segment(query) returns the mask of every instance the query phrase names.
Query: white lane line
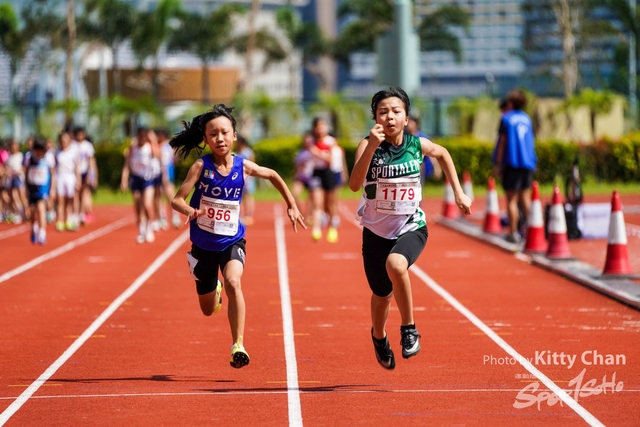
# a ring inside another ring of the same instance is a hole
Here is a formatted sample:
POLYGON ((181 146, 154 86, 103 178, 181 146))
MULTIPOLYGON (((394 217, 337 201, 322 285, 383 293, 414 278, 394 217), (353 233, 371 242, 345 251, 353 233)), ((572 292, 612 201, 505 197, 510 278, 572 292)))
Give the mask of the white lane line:
MULTIPOLYGON (((259 391, 241 390, 231 391, 227 389, 217 391, 213 389, 211 391, 195 392, 164 392, 130 393, 88 394, 50 395, 32 396, 32 400, 41 399, 45 400, 54 399, 102 398, 143 397, 171 397, 194 396, 209 395, 224 396, 247 395, 267 395, 284 394, 288 392, 283 390, 259 391)), ((354 393, 406 393, 410 394, 417 393, 452 393, 456 394, 463 393, 513 393, 523 391, 520 389, 488 389, 484 388, 472 389, 385 389, 374 390, 372 389, 364 390, 350 390, 342 388, 337 388, 341 385, 331 385, 321 386, 314 386, 307 390, 305 389, 300 390, 301 394, 328 393, 341 393, 345 394, 354 393)), ((629 390, 625 389, 615 393, 638 393, 640 390, 629 390)), ((16 397, 0 397, 0 401, 5 400, 12 400, 16 397)))
POLYGON ((463 305, 422 270, 418 266, 414 265, 409 269, 428 286, 432 290, 439 295, 463 315, 475 326, 483 332, 497 344, 507 353, 514 358, 528 371, 541 381, 543 384, 572 409, 591 426, 605 426, 600 421, 551 380, 520 354, 495 332, 463 305))
MULTIPOLYGON (((503 339, 477 317, 415 264, 409 268, 413 273, 425 283, 428 287, 439 295, 463 315, 475 326, 483 332, 511 356, 517 360, 523 367, 537 378, 553 392, 591 426, 605 426, 600 421, 545 375, 521 355, 503 339)), ((359 226, 355 219, 351 219, 351 215, 347 215, 348 210, 340 208, 341 211, 350 222, 359 226)))
POLYGON ((2 232, 0 232, 0 240, 3 239, 11 237, 22 233, 28 230, 29 226, 25 224, 2 232))
POLYGON ((283 215, 281 205, 275 205, 274 207, 276 240, 281 306, 283 326, 283 337, 285 352, 288 398, 288 406, 289 426, 294 427, 300 427, 303 425, 302 420, 296 356, 291 302, 289 282, 286 246, 283 215))
POLYGON ((0 414, 0 426, 4 425, 27 401, 44 383, 52 377, 55 373, 104 323, 117 309, 141 287, 166 261, 170 257, 176 252, 189 237, 189 233, 187 229, 175 240, 165 250, 139 277, 105 309, 102 313, 67 349, 59 358, 55 361, 13 402, 0 414))
POLYGON ((134 218, 128 217, 118 220, 77 239, 70 242, 36 258, 20 266, 1 275, 0 276, 0 283, 4 282, 44 262, 54 258, 75 248, 98 238, 132 222, 134 218))

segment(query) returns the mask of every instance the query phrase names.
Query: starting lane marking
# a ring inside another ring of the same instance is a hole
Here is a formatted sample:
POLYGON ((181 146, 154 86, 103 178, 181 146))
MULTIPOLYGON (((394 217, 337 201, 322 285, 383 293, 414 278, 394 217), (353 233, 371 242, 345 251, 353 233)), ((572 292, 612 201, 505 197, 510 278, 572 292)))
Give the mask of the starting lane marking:
POLYGON ((289 279, 283 214, 281 206, 278 204, 274 206, 274 223, 276 238, 279 283, 280 287, 281 308, 283 325, 283 335, 287 380, 288 410, 289 426, 296 427, 303 427, 300 400, 300 394, 296 358, 292 312, 292 303, 290 295, 289 279))
MULTIPOLYGON (((494 331, 429 276, 415 264, 410 267, 410 271, 426 284, 429 288, 445 300, 498 345, 508 354, 517 360, 523 367, 537 378, 563 402, 572 409, 586 422, 592 426, 605 426, 598 419, 576 401, 564 390, 557 385, 521 355, 494 331)), ((340 211, 350 222, 358 227, 361 227, 350 212, 344 206, 340 206, 340 211)))
POLYGON ((29 229, 29 226, 25 224, 2 232, 0 232, 0 240, 8 238, 16 235, 21 234, 29 229))
POLYGON ((4 282, 44 262, 59 256, 77 247, 87 243, 126 225, 133 221, 133 217, 127 217, 116 221, 68 243, 40 256, 39 256, 20 266, 1 275, 0 276, 0 283, 4 282))
POLYGON ((116 310, 140 288, 184 243, 189 237, 189 231, 186 230, 168 246, 165 250, 134 282, 111 303, 100 315, 64 352, 59 358, 55 361, 19 396, 0 415, 0 426, 3 426, 33 395, 42 385, 47 382, 64 363, 70 359, 73 355, 109 318, 116 310))

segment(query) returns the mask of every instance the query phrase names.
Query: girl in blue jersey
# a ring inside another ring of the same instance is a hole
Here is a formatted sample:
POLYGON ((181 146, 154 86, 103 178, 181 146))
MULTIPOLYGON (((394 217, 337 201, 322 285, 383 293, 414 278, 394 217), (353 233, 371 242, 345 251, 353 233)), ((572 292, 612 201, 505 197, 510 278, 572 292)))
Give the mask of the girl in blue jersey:
POLYGON ((409 121, 410 99, 402 88, 391 88, 376 93, 372 98, 371 111, 375 123, 368 137, 362 140, 357 147, 354 165, 348 185, 352 191, 358 191, 364 187, 364 194, 358 211, 363 229, 362 252, 365 272, 372 294, 371 298, 372 338, 377 361, 386 369, 395 369, 395 358, 386 335, 386 324, 392 298, 396 301, 401 317, 401 342, 403 359, 413 357, 420 351, 419 334, 414 322, 411 286, 408 269, 417 259, 425 247, 428 235, 425 216, 420 206, 422 191, 420 176, 420 166, 424 156, 435 157, 452 186, 458 207, 466 214, 470 214, 471 200, 462 191, 451 156, 446 149, 423 137, 414 136, 403 132, 409 121))
POLYGON ((187 255, 192 276, 195 280, 201 310, 207 317, 219 311, 222 303, 221 294, 222 285, 218 279, 218 268, 222 272, 225 292, 229 301, 228 316, 233 341, 230 363, 233 368, 240 368, 248 364, 250 359, 243 345, 245 318, 245 305, 241 284, 245 260, 245 225, 239 220, 240 208, 245 179, 250 176, 268 179, 281 194, 287 203, 287 213, 296 232, 298 223, 306 228, 304 220, 297 207, 293 197, 282 178, 274 170, 259 166, 255 163, 232 154, 233 145, 237 138, 235 118, 231 114, 232 108, 219 104, 203 114, 184 124, 185 129, 171 139, 169 143, 184 159, 194 149, 203 150, 200 144, 204 141, 212 151, 195 161, 171 203, 173 209, 187 216, 187 221, 190 225, 191 250, 187 255), (186 199, 193 189, 194 192, 188 204, 186 199))
POLYGON ((28 193, 28 197, 31 213, 30 215, 32 228, 31 237, 31 243, 45 244, 46 240, 46 204, 48 199, 51 195, 51 191, 55 186, 53 169, 53 165, 45 158, 45 149, 46 141, 37 137, 33 144, 31 154, 29 160, 27 161, 25 173, 28 193))

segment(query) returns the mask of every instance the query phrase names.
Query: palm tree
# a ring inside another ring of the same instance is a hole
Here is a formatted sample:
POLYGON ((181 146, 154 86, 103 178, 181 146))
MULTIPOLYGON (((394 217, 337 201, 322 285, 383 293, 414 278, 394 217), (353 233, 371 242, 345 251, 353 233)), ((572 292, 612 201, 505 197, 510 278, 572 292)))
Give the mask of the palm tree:
POLYGON ((10 96, 13 103, 13 92, 12 87, 15 76, 19 67, 20 62, 26 54, 31 38, 27 32, 19 28, 19 24, 17 16, 11 4, 3 2, 0 6, 0 46, 4 52, 8 53, 10 64, 9 63, 10 75, 9 81, 10 89, 10 96))
POLYGON ((157 103, 159 96, 159 57, 161 49, 164 44, 168 39, 171 31, 170 27, 170 23, 172 19, 177 17, 180 10, 181 4, 181 0, 160 0, 154 10, 149 12, 138 12, 136 20, 136 26, 131 37, 132 47, 138 59, 141 68, 145 59, 151 58, 152 62, 152 92, 153 98, 157 103))
MULTIPOLYGON (((346 25, 336 39, 334 45, 334 56, 343 62, 348 63, 349 56, 356 52, 374 52, 376 39, 390 29, 393 24, 393 0, 346 0, 339 5, 338 14, 340 18, 355 16, 355 20, 346 25)), ((467 31, 470 25, 471 19, 468 13, 458 5, 446 5, 440 7, 433 12, 422 17, 418 30, 422 51, 447 51, 452 52, 458 61, 462 58, 459 38, 449 28, 455 26, 462 28, 467 31)))
POLYGON ((563 107, 567 109, 576 109, 582 107, 586 107, 589 111, 590 123, 590 127, 593 140, 596 140, 596 120, 597 116, 610 113, 615 103, 616 95, 609 91, 596 91, 590 88, 584 88, 576 95, 574 95, 567 99, 563 107))
MULTIPOLYGON (((329 43, 324 36, 319 26, 314 22, 302 22, 299 18, 294 9, 290 7, 281 7, 276 12, 276 18, 279 26, 285 32, 291 48, 300 50, 302 57, 302 63, 316 78, 320 80, 320 90, 323 91, 327 90, 327 82, 324 81, 322 73, 317 65, 313 61, 319 57, 327 54, 330 50, 329 43)), ((293 95, 295 81, 294 74, 298 68, 294 62, 290 61, 291 78, 290 79, 292 85, 291 92, 293 95)))
POLYGON ((180 26, 171 33, 168 44, 168 49, 175 51, 188 51, 198 56, 202 64, 202 104, 208 104, 210 91, 209 74, 209 63, 229 49, 231 42, 231 31, 233 27, 233 15, 244 10, 234 5, 224 5, 209 13, 204 15, 192 12, 184 12, 179 15, 180 26))
POLYGON ((85 15, 79 18, 78 26, 80 30, 88 35, 88 37, 101 43, 110 49, 112 54, 113 90, 114 94, 119 94, 121 90, 120 71, 118 63, 118 54, 123 43, 127 40, 134 30, 136 21, 135 7, 130 3, 120 0, 85 0, 85 15))
POLYGON ((365 105, 360 103, 348 100, 341 93, 336 93, 320 92, 318 101, 311 107, 311 112, 316 113, 328 113, 337 138, 350 143, 354 142, 360 138, 367 128, 368 111, 365 105))
POLYGON ((461 135, 472 134, 475 122, 476 115, 480 109, 487 108, 497 109, 494 101, 490 98, 486 96, 480 96, 482 97, 474 98, 460 97, 453 99, 447 108, 447 112, 450 117, 455 118, 458 124, 458 130, 461 135))

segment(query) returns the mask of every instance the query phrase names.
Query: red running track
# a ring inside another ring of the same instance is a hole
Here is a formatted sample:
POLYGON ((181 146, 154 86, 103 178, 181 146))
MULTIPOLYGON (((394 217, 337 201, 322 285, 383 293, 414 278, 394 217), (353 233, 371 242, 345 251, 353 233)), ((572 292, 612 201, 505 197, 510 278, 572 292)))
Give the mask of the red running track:
POLYGON ((47 246, 31 246, 26 233, 0 240, 0 299, 0 425, 14 426, 193 425, 273 426, 430 425, 638 425, 640 401, 640 313, 606 297, 523 262, 517 258, 432 223, 427 247, 412 271, 416 323, 422 335, 422 353, 409 360, 400 359, 398 311, 392 308, 387 330, 399 363, 394 371, 386 371, 377 365, 370 340, 369 294, 360 259, 360 229, 350 221, 355 205, 345 203, 339 243, 312 242, 308 230, 294 234, 287 221, 277 221, 280 205, 260 203, 257 223, 248 229, 247 262, 243 283, 247 307, 246 345, 252 364, 238 371, 228 365, 231 338, 225 311, 208 318, 200 313, 184 255, 189 246, 182 229, 160 232, 153 244, 137 245, 129 208, 104 208, 98 211, 99 223, 75 233, 51 233, 47 246), (122 219, 123 225, 13 276, 5 274, 28 262, 122 219), (549 386, 564 398, 563 402, 547 391, 549 386), (518 354, 531 362, 513 360, 518 354), (569 368, 567 355, 575 358, 569 368))

